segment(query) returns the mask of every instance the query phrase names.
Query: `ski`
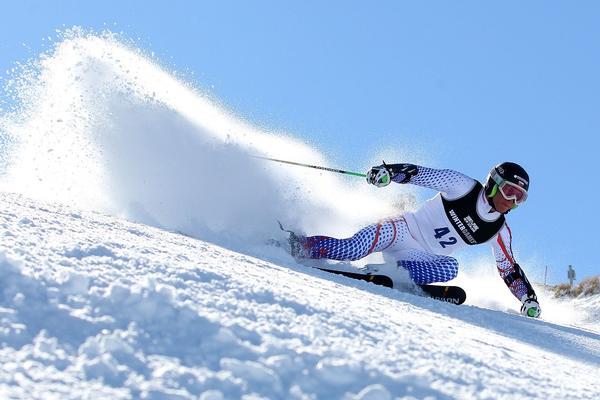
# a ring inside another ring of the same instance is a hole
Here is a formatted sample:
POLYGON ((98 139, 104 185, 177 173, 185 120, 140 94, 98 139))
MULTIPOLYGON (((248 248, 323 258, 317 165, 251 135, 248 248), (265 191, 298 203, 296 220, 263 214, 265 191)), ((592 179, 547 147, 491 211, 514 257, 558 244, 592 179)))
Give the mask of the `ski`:
MULTIPOLYGON (((446 285, 416 285, 428 296, 437 300, 459 305, 464 303, 466 299, 466 292, 460 286, 446 285)), ((393 280, 389 277, 384 275, 372 274, 365 274, 321 268, 316 268, 326 272, 345 276, 354 279, 355 279, 373 283, 377 285, 393 288, 393 280)))
POLYGON ((393 288, 393 282, 391 278, 387 276, 383 275, 375 274, 366 274, 356 273, 344 271, 334 270, 322 268, 315 268, 329 273, 341 275, 354 279, 361 280, 373 283, 377 285, 393 288))
POLYGON ((461 287, 452 285, 417 285, 428 295, 432 298, 438 300, 447 302, 458 305, 463 304, 466 300, 466 292, 461 287))

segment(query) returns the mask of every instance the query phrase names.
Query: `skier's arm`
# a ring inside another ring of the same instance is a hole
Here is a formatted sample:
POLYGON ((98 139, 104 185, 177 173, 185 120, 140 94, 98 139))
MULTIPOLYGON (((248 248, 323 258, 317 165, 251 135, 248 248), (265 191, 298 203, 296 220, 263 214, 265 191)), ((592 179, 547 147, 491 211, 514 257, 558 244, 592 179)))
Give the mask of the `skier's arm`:
POLYGON ((512 250, 512 235, 509 227, 506 223, 501 230, 492 241, 492 245, 498 271, 507 286, 512 293, 522 304, 521 312, 528 316, 537 317, 541 311, 535 292, 524 272, 515 260, 512 250))
POLYGON ((367 177, 368 182, 380 186, 384 186, 390 183, 390 180, 402 184, 408 183, 432 189, 441 192, 448 198, 452 198, 459 197, 470 191, 475 183, 475 180, 459 172, 448 169, 435 169, 413 164, 404 163, 400 164, 384 164, 380 166, 372 168, 367 177))

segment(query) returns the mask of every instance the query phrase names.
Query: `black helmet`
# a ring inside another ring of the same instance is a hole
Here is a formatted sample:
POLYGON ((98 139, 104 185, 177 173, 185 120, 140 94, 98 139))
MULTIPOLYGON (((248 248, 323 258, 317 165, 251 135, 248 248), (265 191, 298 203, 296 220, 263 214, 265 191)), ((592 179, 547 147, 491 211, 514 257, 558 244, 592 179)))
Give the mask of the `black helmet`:
POLYGON ((527 194, 529 187, 529 174, 519 165, 512 162, 504 162, 493 167, 488 175, 485 187, 485 193, 487 197, 493 197, 497 191, 499 186, 504 182, 509 182, 523 189, 527 194))

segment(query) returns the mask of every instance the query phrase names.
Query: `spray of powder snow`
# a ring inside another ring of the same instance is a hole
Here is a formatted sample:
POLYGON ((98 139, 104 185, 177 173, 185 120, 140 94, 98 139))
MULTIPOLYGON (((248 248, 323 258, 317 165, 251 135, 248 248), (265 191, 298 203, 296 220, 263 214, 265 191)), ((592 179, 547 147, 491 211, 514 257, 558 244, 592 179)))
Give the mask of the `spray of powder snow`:
POLYGON ((249 241, 262 242, 277 229, 277 218, 302 231, 328 233, 349 233, 358 226, 398 212, 410 201, 410 196, 378 191, 355 179, 292 166, 285 166, 250 157, 256 155, 327 165, 325 157, 305 143, 288 136, 258 129, 235 117, 213 101, 179 80, 129 44, 109 33, 91 34, 71 29, 52 51, 31 63, 12 82, 13 91, 19 99, 20 109, 1 116, 0 125, 4 137, 2 190, 22 193, 32 198, 73 204, 81 208, 92 209, 152 225, 182 232, 231 247, 238 247, 249 241))
MULTIPOLYGON (((361 180, 313 170, 276 164, 250 157, 254 154, 327 166, 331 163, 314 148, 288 135, 261 130, 237 118, 215 102, 175 77, 131 45, 111 33, 91 34, 75 29, 65 33, 54 49, 23 68, 9 83, 10 90, 17 99, 18 108, 0 115, 1 190, 21 193, 36 199, 65 203, 184 233, 242 251, 273 236, 278 219, 303 232, 345 236, 364 225, 414 206, 414 197, 406 190, 382 190, 365 185, 361 180)), ((468 290, 471 303, 501 310, 516 309, 514 301, 495 272, 492 259, 477 264, 485 267, 462 266, 458 281, 468 290)), ((381 149, 391 159, 406 160, 415 159, 407 154, 390 154, 389 149, 381 149)), ((375 156, 365 161, 364 169, 381 158, 375 156)), ((545 307, 545 315, 552 311, 545 307)))

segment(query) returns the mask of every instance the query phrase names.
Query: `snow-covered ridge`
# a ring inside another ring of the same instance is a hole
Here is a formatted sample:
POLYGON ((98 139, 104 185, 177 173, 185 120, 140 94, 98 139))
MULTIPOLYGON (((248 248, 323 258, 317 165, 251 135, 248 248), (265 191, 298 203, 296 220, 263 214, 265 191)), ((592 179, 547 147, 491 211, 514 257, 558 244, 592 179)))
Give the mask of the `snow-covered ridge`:
POLYGON ((544 294, 548 295, 554 295, 552 300, 555 304, 564 306, 576 311, 580 315, 579 322, 584 324, 588 324, 593 329, 600 329, 600 288, 598 287, 600 276, 592 276, 584 279, 572 288, 567 284, 563 284, 552 287, 544 294))
POLYGON ((573 308, 579 310, 584 314, 591 325, 597 327, 600 331, 600 295, 594 295, 592 296, 582 296, 578 298, 571 301, 573 308))
POLYGON ((600 334, 470 306, 456 306, 297 267, 282 251, 280 265, 237 253, 182 235, 60 205, 39 203, 17 195, 0 194, 0 342, 0 394, 5 398, 160 398, 383 399, 410 397, 457 398, 493 398, 594 399, 599 395, 596 383, 600 364, 600 334))

